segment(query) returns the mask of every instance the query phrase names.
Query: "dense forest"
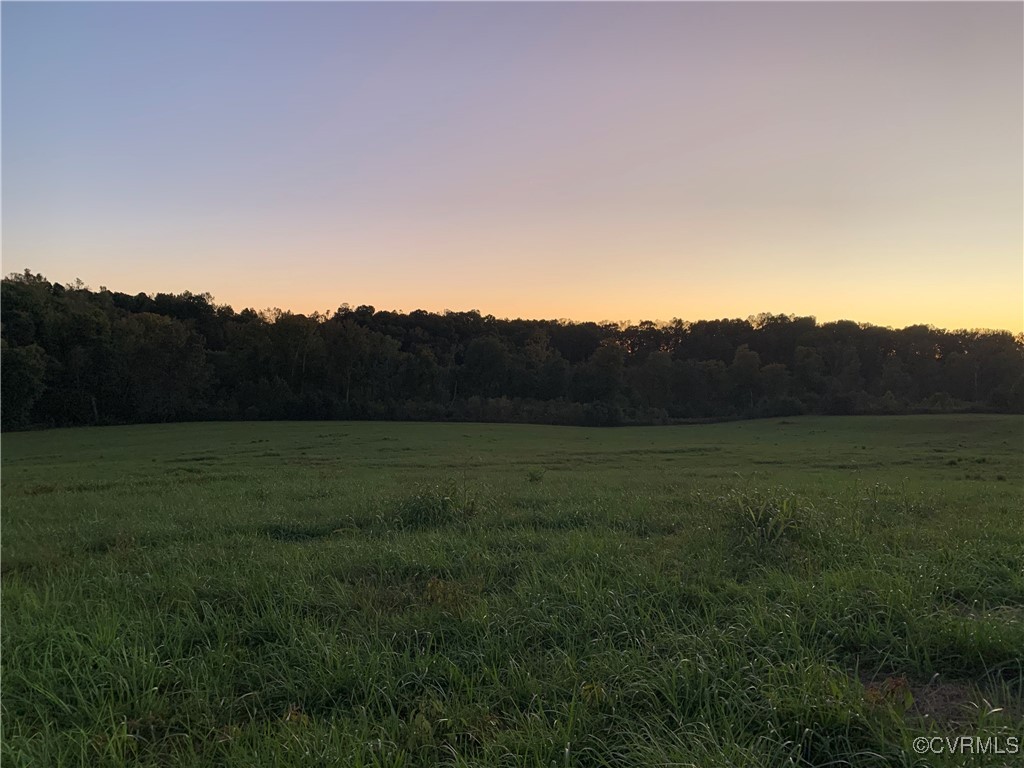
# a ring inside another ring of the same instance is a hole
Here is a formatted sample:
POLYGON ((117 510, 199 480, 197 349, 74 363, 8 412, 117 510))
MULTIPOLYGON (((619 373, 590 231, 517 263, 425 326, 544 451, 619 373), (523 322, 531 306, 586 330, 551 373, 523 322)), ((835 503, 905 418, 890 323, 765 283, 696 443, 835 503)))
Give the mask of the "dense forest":
POLYGON ((499 319, 474 312, 395 312, 343 305, 333 314, 302 315, 278 310, 241 310, 215 304, 210 294, 128 294, 53 283, 28 271, 2 280, 2 428, 193 420, 274 419, 378 419, 512 421, 586 425, 657 424, 689 419, 763 417, 801 414, 902 413, 969 410, 1024 412, 1024 336, 995 331, 948 331, 920 325, 897 330, 845 321, 819 324, 814 318, 764 314, 746 319, 628 325, 548 320, 499 319))

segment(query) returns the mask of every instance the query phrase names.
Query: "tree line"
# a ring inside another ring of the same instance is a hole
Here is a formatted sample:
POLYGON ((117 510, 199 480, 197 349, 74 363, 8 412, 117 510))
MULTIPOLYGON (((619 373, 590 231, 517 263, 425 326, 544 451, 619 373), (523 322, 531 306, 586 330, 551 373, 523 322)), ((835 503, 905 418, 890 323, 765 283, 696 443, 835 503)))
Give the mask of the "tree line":
POLYGON ((0 300, 2 428, 199 420, 312 419, 379 419, 506 421, 585 425, 658 424, 684 420, 827 414, 975 411, 1024 412, 1024 336, 1001 331, 943 330, 921 324, 898 330, 847 321, 819 323, 812 317, 761 314, 751 318, 625 325, 557 320, 500 319, 475 312, 377 311, 373 306, 341 306, 334 313, 304 315, 278 310, 233 310, 204 293, 133 295, 51 282, 27 270, 3 279, 0 300))

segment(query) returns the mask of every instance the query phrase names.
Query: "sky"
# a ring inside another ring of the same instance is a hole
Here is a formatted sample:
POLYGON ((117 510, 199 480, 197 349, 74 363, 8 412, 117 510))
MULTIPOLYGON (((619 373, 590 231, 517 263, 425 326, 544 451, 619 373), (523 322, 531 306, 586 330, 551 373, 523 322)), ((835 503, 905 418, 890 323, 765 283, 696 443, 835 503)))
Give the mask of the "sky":
POLYGON ((83 281, 123 292, 211 292, 220 304, 331 312, 343 303, 399 310, 477 310, 494 316, 624 321, 744 317, 765 311, 885 324, 1024 330, 1024 11, 1022 3, 377 3, 2 3, 2 262, 4 274, 29 268, 59 282, 83 281))

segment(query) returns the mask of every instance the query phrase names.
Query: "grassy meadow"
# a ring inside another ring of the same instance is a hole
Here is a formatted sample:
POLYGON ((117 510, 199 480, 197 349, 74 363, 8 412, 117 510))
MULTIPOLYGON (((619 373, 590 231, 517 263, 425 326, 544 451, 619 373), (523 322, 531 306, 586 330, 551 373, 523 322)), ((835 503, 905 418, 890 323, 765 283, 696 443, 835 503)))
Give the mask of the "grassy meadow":
POLYGON ((1005 765, 1022 755, 917 755, 911 745, 918 735, 1024 736, 1024 418, 963 415, 920 417, 808 417, 676 427, 600 429, 447 423, 210 423, 98 428, 7 434, 2 438, 2 764, 7 766, 826 766, 1005 765))

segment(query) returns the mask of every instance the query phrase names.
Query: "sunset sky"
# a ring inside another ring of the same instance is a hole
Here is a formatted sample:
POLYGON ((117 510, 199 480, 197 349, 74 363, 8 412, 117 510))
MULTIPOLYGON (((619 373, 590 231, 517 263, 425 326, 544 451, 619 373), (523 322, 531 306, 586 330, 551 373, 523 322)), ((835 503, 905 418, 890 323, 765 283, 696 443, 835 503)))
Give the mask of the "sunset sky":
POLYGON ((1017 3, 489 4, 206 3, 4 4, 2 11, 3 271, 39 271, 51 279, 128 292, 210 291, 220 303, 301 311, 332 310, 344 302, 390 309, 467 310, 507 316, 611 320, 742 317, 765 311, 887 324, 1024 330, 1024 5, 1017 3))

